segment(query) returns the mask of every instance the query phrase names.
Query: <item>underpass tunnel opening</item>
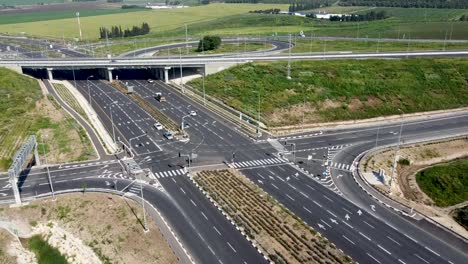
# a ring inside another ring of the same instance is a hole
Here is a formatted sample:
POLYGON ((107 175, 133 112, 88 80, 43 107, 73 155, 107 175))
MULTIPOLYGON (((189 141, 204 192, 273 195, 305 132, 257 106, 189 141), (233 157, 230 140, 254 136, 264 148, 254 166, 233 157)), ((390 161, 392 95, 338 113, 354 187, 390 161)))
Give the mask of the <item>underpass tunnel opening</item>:
POLYGON ((161 79, 157 77, 159 73, 155 72, 160 70, 157 68, 134 68, 130 69, 124 68, 117 68, 112 71, 114 72, 113 73, 114 79, 123 80, 147 79, 161 79))
MULTIPOLYGON (((183 78, 196 75, 202 75, 203 73, 203 68, 201 67, 182 67, 182 78, 183 78)), ((169 80, 173 80, 177 82, 177 80, 179 80, 181 76, 181 71, 180 66, 173 66, 169 71, 169 80)), ((188 81, 188 79, 185 79, 184 82, 188 81)))
POLYGON ((48 78, 47 73, 47 69, 43 68, 22 68, 22 73, 33 77, 39 79, 46 79, 48 78))
POLYGON ((70 81, 77 80, 85 80, 89 79, 90 80, 105 79, 105 75, 103 74, 102 69, 70 69, 66 68, 68 69, 56 69, 52 70, 53 79, 58 80, 66 80, 70 81))

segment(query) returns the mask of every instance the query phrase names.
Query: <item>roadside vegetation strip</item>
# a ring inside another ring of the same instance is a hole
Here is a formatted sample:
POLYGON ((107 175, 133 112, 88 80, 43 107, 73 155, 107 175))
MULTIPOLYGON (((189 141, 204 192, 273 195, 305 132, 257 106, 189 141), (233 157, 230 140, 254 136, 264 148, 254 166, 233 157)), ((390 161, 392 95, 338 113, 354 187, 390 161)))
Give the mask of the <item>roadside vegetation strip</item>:
MULTIPOLYGON (((406 52, 432 50, 442 51, 445 50, 464 50, 468 49, 468 43, 420 42, 410 42, 410 43, 403 41, 388 41, 375 39, 373 40, 326 40, 314 38, 310 39, 310 35, 306 37, 309 39, 298 39, 293 42, 294 46, 291 50, 292 53, 318 53, 341 52, 345 51, 354 52, 380 52, 401 51, 406 52)), ((282 52, 284 53, 288 53, 288 49, 282 52)))
POLYGON ((27 240, 27 248, 28 248, 35 253, 38 263, 39 264, 48 264, 52 263, 57 264, 66 264, 68 263, 65 257, 60 254, 59 250, 53 247, 40 235, 35 235, 27 240))
POLYGON ((353 260, 337 249, 314 230, 285 208, 279 204, 269 195, 242 176, 230 170, 222 170, 218 171, 203 171, 197 173, 194 179, 222 209, 226 213, 230 216, 238 227, 251 239, 255 240, 267 253, 270 260, 276 263, 349 263, 353 260))
MULTIPOLYGON (((468 76, 468 59, 417 59, 387 60, 382 64, 382 60, 370 59, 366 60, 292 61, 291 80, 287 79, 287 62, 264 62, 243 64, 205 77, 205 87, 206 93, 234 108, 253 116, 257 116, 259 104, 258 96, 260 92, 260 109, 261 121, 266 123, 269 127, 274 127, 312 123, 363 119, 397 114, 449 109, 468 106, 468 84, 465 80, 468 76)), ((199 78, 188 83, 201 92, 203 81, 199 78)))
POLYGON ((111 85, 121 92, 128 95, 131 99, 146 111, 154 118, 164 126, 166 130, 172 131, 176 136, 182 133, 180 128, 175 121, 174 121, 169 117, 158 109, 149 103, 139 95, 137 93, 133 92, 129 94, 127 92, 127 87, 120 81, 116 80, 111 83, 111 85))
POLYGON ((89 120, 83 108, 81 107, 76 99, 66 87, 62 84, 56 83, 52 83, 59 96, 74 110, 83 118, 89 122, 89 120))
POLYGON ((451 162, 446 164, 442 164, 431 167, 419 172, 416 176, 417 183, 420 187, 436 204, 438 206, 442 207, 454 205, 468 200, 468 158, 465 158, 451 162))

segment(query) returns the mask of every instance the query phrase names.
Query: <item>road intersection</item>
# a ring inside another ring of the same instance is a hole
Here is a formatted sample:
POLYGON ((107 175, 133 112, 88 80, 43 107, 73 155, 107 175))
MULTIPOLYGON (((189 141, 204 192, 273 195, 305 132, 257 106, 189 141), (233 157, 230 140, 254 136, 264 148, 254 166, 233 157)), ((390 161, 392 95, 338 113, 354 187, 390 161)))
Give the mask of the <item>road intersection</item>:
MULTIPOLYGON (((79 190, 84 188, 110 190, 133 196, 138 195, 142 183, 145 200, 161 212, 194 261, 198 263, 262 263, 266 261, 264 257, 191 182, 190 175, 197 170, 215 168, 231 168, 240 170, 243 174, 359 263, 467 263, 467 242, 423 218, 408 216, 379 202, 361 189, 363 182, 357 182, 356 159, 363 153, 377 146, 396 144, 400 122, 359 128, 326 130, 267 141, 256 141, 238 132, 233 124, 211 112, 173 88, 159 81, 149 83, 143 79, 124 80, 145 100, 174 120, 180 120, 191 110, 198 114, 187 119, 190 142, 169 141, 154 127, 155 119, 126 96, 104 81, 76 79, 75 85, 85 98, 91 98, 91 104, 108 132, 112 135, 114 127, 116 140, 132 147, 137 162, 152 173, 144 183, 127 174, 118 159, 122 154, 95 161, 49 166, 51 177, 55 191, 79 190), (158 92, 163 93, 168 101, 163 103, 157 101, 153 98, 158 92), (190 169, 184 154, 196 153, 198 157, 191 160, 190 169), (286 152, 278 153, 279 144, 285 148, 286 152), (295 150, 292 154, 290 143, 294 143, 295 150)), ((406 142, 444 136, 453 136, 468 132, 468 113, 461 112, 417 121, 403 121, 404 126, 402 139, 406 142)), ((20 178, 19 185, 22 197, 26 201, 51 192, 45 166, 23 172, 20 178)), ((12 192, 7 178, 0 178, 0 201, 12 201, 12 192)))

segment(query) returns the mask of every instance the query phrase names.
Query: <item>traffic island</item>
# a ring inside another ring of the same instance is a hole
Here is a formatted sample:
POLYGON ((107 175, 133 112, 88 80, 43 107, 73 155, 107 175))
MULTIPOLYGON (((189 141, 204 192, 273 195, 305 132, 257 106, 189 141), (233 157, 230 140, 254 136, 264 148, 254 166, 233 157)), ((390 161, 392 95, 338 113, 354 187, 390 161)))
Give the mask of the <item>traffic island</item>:
POLYGON ((233 170, 218 170, 214 171, 205 171, 197 172, 193 178, 196 183, 216 206, 225 213, 231 222, 271 261, 277 263, 349 263, 353 262, 351 258, 338 249, 331 243, 265 192, 242 175, 233 170))

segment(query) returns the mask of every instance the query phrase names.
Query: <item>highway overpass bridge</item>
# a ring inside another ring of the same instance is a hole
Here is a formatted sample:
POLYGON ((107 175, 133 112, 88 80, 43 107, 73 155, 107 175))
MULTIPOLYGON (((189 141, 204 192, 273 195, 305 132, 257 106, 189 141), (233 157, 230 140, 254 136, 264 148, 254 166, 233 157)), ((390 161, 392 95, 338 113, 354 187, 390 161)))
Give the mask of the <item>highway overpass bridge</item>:
POLYGON ((468 56, 468 51, 427 51, 423 52, 402 52, 368 53, 333 53, 281 55, 264 55, 260 54, 256 55, 229 55, 221 57, 215 56, 184 57, 176 58, 72 58, 48 59, 0 60, 0 66, 8 67, 21 72, 28 73, 34 76, 44 78, 49 77, 51 80, 54 76, 54 72, 68 72, 83 71, 87 71, 95 76, 100 76, 111 81, 117 73, 125 74, 132 71, 134 72, 144 70, 147 76, 152 76, 152 78, 162 79, 168 82, 170 75, 177 76, 183 71, 185 76, 186 71, 196 72, 210 74, 234 65, 254 61, 305 60, 338 59, 361 59, 384 58, 404 58, 427 57, 464 57, 468 56))

